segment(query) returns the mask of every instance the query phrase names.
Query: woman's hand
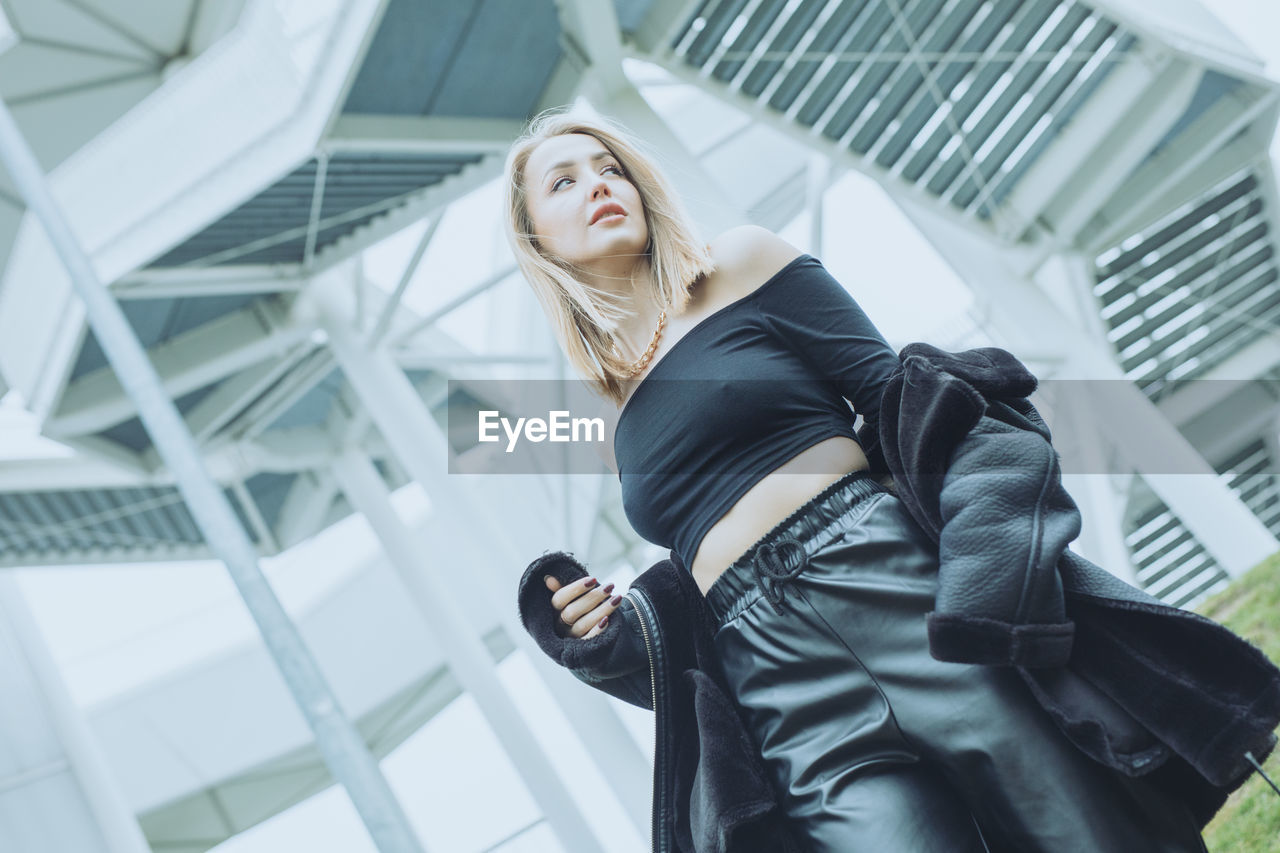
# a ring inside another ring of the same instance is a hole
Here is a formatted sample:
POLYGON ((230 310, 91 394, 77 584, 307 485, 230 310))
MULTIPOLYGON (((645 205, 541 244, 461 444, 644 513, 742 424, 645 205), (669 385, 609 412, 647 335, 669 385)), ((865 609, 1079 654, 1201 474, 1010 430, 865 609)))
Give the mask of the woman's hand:
POLYGON ((552 591, 552 605, 559 613, 557 632, 563 637, 575 637, 584 639, 598 635, 607 626, 609 616, 618 606, 622 599, 621 595, 610 596, 614 588, 613 582, 601 588, 594 577, 582 578, 562 587, 557 579, 549 575, 543 578, 547 588, 552 591))

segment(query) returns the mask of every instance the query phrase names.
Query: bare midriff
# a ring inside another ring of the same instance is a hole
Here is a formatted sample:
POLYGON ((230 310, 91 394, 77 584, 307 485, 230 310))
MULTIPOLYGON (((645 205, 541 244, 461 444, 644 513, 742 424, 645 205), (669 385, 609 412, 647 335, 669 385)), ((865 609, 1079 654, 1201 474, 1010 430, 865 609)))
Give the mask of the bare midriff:
POLYGON ((832 436, 804 450, 764 477, 741 496, 725 514, 705 534, 692 561, 691 573, 704 596, 718 577, 765 534, 829 485, 850 472, 867 469, 869 464, 859 444, 848 436, 832 436))

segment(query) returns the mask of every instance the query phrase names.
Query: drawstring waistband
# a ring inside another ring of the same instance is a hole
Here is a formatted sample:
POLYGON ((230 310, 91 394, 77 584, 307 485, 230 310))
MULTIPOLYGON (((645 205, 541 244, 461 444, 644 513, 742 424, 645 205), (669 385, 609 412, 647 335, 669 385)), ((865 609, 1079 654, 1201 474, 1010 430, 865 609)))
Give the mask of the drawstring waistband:
POLYGON ((874 496, 892 493, 867 470, 847 473, 824 489, 772 528, 720 575, 706 592, 706 601, 717 625, 722 625, 762 595, 766 596, 775 611, 781 616, 784 612, 781 606, 785 599, 784 587, 807 567, 812 556, 845 531, 852 518, 862 512, 863 505, 874 496))
POLYGON ((783 583, 797 576, 808 564, 808 555, 802 543, 792 536, 782 536, 776 542, 763 544, 756 550, 752 560, 752 566, 756 580, 775 610, 780 616, 783 612, 780 605, 784 600, 783 583), (785 549, 799 557, 793 568, 787 569, 783 559, 777 553, 785 549))

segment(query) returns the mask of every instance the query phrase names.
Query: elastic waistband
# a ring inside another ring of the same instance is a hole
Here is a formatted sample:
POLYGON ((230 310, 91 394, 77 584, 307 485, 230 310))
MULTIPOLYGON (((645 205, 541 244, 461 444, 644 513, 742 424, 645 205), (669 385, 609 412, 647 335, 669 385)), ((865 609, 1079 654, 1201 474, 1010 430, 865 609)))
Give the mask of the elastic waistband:
POLYGON ((768 595, 776 610, 784 599, 780 585, 803 570, 809 558, 845 530, 845 521, 858 512, 858 507, 874 495, 891 492, 866 469, 846 474, 799 507, 765 534, 716 579, 706 594, 706 600, 718 627, 734 617, 762 593, 768 595))

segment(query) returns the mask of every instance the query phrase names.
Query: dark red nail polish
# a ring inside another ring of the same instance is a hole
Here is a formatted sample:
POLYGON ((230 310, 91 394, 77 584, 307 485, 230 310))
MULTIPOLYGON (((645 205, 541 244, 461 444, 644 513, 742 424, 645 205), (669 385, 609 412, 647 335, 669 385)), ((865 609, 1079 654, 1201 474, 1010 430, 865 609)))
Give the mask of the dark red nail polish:
POLYGON ((599 582, 593 577, 587 580, 584 585, 587 588, 592 588, 599 582))
POLYGON ((615 582, 611 582, 603 587, 601 591, 607 595, 609 593, 613 590, 615 586, 615 582))
POLYGON ((623 596, 621 595, 616 595, 610 600, 609 604, 616 607, 621 601, 623 596))
POLYGON ((605 617, 601 619, 598 625, 602 629, 606 627, 609 621, 609 617, 605 615, 605 617))

